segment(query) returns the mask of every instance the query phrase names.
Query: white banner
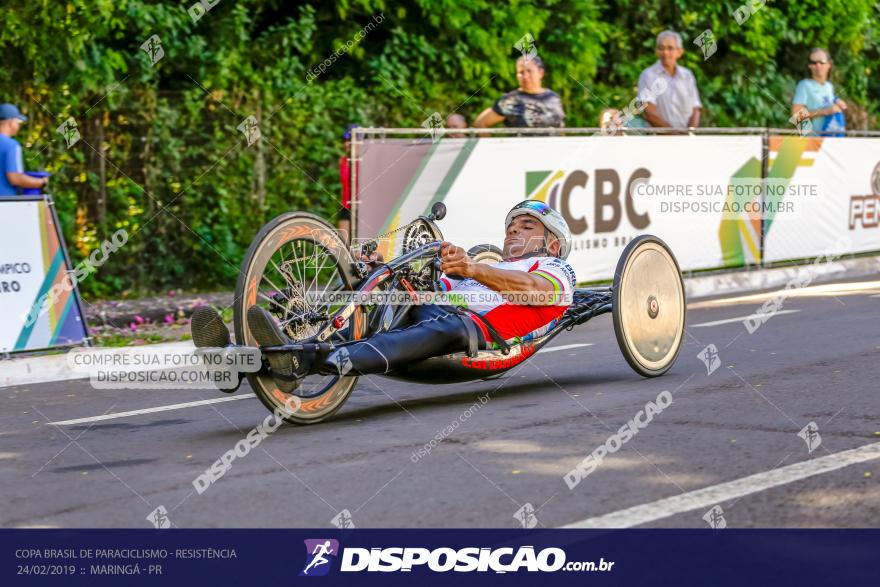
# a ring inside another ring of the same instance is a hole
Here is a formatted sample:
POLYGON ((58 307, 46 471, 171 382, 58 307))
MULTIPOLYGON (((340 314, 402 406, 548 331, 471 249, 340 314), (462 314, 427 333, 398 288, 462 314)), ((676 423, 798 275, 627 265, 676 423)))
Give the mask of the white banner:
MULTIPOLYGON (((637 235, 649 233, 666 240, 684 270, 743 264, 724 252, 719 231, 723 214, 664 210, 672 200, 686 201, 702 190, 713 192, 714 201, 724 203, 731 177, 747 165, 760 172, 761 136, 650 136, 628 137, 589 136, 541 138, 493 138, 457 143, 464 148, 455 149, 453 140, 426 155, 397 208, 397 222, 404 223, 421 213, 426 203, 440 199, 448 206, 448 216, 439 224, 448 241, 467 247, 478 244, 503 245, 505 214, 514 204, 525 199, 543 199, 566 216, 575 238, 569 259, 580 282, 611 278, 623 247, 637 235), (632 187, 640 182, 680 189, 676 197, 634 197, 632 187)), ((370 196, 364 196, 364 207, 369 206, 370 196)))
POLYGON ((4 325, 0 332, 0 350, 8 352, 14 349, 22 327, 44 279, 46 270, 39 240, 40 230, 39 222, 40 218, 39 201, 13 203, 5 202, 0 209, 3 215, 2 224, 3 229, 0 233, 0 298, 0 324, 4 325), (36 246, 22 246, 29 241, 36 246))
POLYGON ((764 246, 764 260, 768 262, 808 258, 820 255, 880 251, 880 138, 832 138, 770 137, 770 175, 790 179, 793 183, 818 185, 821 192, 819 198, 811 199, 803 214, 795 216, 781 214, 765 225, 764 246))
POLYGON ((45 200, 17 200, 10 198, 0 198, 0 351, 9 352, 47 348, 55 346, 81 343, 87 335, 76 296, 71 289, 61 286, 69 269, 53 214, 45 200))

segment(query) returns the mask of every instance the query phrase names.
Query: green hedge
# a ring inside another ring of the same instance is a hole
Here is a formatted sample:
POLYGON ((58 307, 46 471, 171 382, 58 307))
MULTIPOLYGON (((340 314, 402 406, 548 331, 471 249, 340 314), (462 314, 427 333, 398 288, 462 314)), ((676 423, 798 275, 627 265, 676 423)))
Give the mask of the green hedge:
POLYGON ((547 66, 546 86, 561 93, 568 112, 567 126, 595 126, 599 112, 608 105, 623 108, 633 97, 638 73, 653 62, 655 34, 669 27, 682 33, 687 51, 682 62, 695 72, 705 105, 704 126, 786 126, 795 82, 806 74, 806 51, 813 45, 829 46, 836 63, 833 78, 843 98, 867 114, 872 129, 878 111, 880 12, 869 0, 769 2, 740 26, 732 15, 741 2, 522 1, 505 4, 481 0, 417 0, 394 4, 367 0, 301 3, 293 6, 282 0, 220 0, 195 23, 186 11, 192 2, 176 4, 138 0, 68 0, 66 4, 12 0, 5 2, 0 41, 5 66, 0 69, 0 99, 18 103, 31 118, 18 138, 26 145, 26 167, 54 172, 52 186, 73 258, 77 261, 118 228, 127 228, 132 240, 81 287, 88 297, 182 289, 231 288, 242 254, 260 224, 288 209, 305 209, 333 217, 339 205, 338 159, 343 149, 338 135, 348 121, 377 126, 419 126, 433 112, 459 111, 471 121, 501 93, 515 87, 513 44, 526 33, 532 34, 547 66), (250 114, 259 119, 264 140, 248 147, 237 127, 250 114), (70 116, 75 119, 83 139, 68 150, 55 128, 70 116), (708 28, 714 33, 718 51, 706 61, 692 41, 708 28), (160 37, 165 56, 154 66, 140 46, 154 33, 160 37), (307 83, 308 72, 355 38, 321 75, 307 83))

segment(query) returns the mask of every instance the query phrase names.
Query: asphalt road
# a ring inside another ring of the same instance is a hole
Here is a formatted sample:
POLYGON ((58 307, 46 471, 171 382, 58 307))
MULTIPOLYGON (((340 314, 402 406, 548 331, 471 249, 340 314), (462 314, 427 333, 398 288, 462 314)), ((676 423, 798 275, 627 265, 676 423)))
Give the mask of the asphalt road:
MULTIPOLYGON (((708 527, 704 516, 717 504, 715 523, 732 527, 879 527, 880 517, 880 450, 845 467, 848 451, 880 442, 880 280, 811 287, 784 301, 784 310, 750 335, 739 319, 753 313, 768 297, 729 298, 690 304, 686 341, 675 367, 663 377, 644 380, 631 371, 619 353, 608 314, 557 338, 546 350, 498 380, 456 385, 414 385, 377 377, 362 378, 346 406, 330 421, 309 427, 282 426, 200 495, 191 482, 269 414, 254 397, 71 425, 49 423, 226 396, 205 391, 98 391, 85 380, 4 388, 0 433, 1 527, 151 527, 145 517, 161 505, 176 527, 332 527, 332 519, 345 509, 356 527, 518 527, 522 521, 548 527, 562 526, 642 506, 635 517, 624 512, 619 519, 640 527, 708 527), (672 393, 672 403, 571 490, 562 478, 664 390, 672 393), (457 428, 420 459, 412 455, 454 421, 457 428), (710 343, 716 346, 719 363, 712 373, 699 357, 710 343), (811 450, 798 433, 812 421, 818 429, 811 450), (786 480, 772 481, 798 463, 806 463, 786 480), (526 503, 534 514, 514 517, 526 503)), ((245 383, 237 395, 252 392, 245 383)))

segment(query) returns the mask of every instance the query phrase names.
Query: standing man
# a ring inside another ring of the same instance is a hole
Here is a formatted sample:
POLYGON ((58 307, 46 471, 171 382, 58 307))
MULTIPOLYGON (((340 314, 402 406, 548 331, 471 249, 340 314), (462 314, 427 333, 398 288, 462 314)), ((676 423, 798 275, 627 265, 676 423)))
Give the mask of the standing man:
POLYGON ((699 126, 700 114, 702 106, 693 74, 684 67, 676 64, 684 52, 681 37, 677 32, 667 30, 658 35, 656 45, 657 62, 643 71, 639 77, 638 86, 639 99, 646 105, 643 117, 653 127, 691 128, 699 126))
POLYGON ((13 138, 18 132, 22 122, 26 121, 27 117, 21 114, 18 108, 13 104, 5 103, 0 105, 0 196, 14 196, 19 194, 19 188, 42 188, 46 186, 49 178, 33 178, 24 174, 22 148, 19 142, 13 138))

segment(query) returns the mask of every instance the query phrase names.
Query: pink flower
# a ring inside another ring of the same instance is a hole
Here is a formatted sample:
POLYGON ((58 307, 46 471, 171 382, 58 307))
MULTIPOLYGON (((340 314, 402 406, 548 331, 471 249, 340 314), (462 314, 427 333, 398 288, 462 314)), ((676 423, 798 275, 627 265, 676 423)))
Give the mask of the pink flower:
POLYGON ((129 326, 130 330, 133 332, 137 331, 138 327, 138 326, 136 323, 132 322, 129 326))
POLYGON ((175 321, 174 316, 173 314, 169 313, 164 317, 164 321, 166 324, 170 324, 174 322, 175 321))
POLYGON ((135 321, 139 324, 143 324, 145 322, 144 318, 139 315, 136 315, 135 317, 135 321))

